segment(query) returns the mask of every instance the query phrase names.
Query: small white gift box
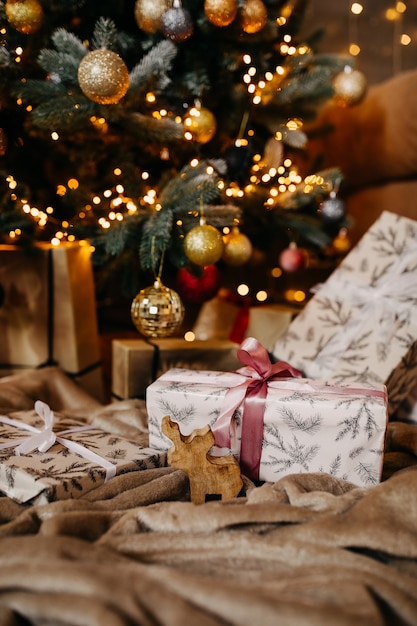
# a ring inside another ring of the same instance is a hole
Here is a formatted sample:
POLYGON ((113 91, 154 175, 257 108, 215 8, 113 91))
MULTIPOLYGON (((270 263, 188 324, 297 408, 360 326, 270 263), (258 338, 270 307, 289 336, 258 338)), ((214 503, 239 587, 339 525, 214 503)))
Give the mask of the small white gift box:
POLYGON ((0 491, 20 503, 33 504, 44 504, 50 501, 78 498, 120 473, 163 466, 166 461, 165 455, 149 449, 141 447, 134 442, 74 420, 56 416, 46 403, 36 401, 34 414, 27 413, 24 421, 6 416, 0 416, 0 491))

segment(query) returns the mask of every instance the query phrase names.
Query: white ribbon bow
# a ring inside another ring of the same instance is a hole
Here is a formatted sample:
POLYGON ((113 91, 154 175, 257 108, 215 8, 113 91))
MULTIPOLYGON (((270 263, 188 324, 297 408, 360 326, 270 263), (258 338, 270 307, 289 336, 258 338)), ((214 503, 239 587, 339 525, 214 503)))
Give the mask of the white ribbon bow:
POLYGON ((90 425, 76 427, 55 433, 53 432, 54 414, 50 407, 39 399, 34 406, 35 410, 44 421, 44 427, 40 429, 16 420, 11 419, 5 416, 0 416, 0 422, 25 430, 32 432, 32 435, 12 442, 8 442, 0 444, 0 449, 15 447, 15 452, 17 456, 28 454, 37 449, 42 453, 46 452, 57 442, 64 446, 71 451, 91 462, 102 467, 106 470, 105 483, 116 475, 116 466, 111 462, 81 445, 73 441, 62 437, 61 435, 84 431, 94 429, 90 425))

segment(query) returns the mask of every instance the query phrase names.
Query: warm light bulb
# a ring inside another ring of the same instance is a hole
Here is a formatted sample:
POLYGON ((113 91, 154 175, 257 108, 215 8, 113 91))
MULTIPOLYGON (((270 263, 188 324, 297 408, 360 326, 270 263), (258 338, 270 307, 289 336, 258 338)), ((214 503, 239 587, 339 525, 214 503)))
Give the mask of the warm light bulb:
POLYGON ((351 4, 351 12, 356 15, 357 15, 361 14, 363 10, 363 6, 359 3, 355 2, 351 4))
POLYGON ((361 50, 360 46, 357 44, 356 43, 352 43, 349 47, 349 53, 353 56, 357 56, 360 54, 361 50))

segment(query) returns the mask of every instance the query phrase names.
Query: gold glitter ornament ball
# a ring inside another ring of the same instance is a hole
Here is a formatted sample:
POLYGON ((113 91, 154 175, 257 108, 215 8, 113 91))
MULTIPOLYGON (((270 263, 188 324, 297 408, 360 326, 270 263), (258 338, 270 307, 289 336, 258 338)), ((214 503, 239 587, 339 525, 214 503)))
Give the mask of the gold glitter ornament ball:
POLYGON ((37 31, 42 25, 44 17, 43 9, 38 0, 7 0, 4 7, 7 19, 13 28, 24 34, 31 34, 37 31))
POLYGON ((188 133, 192 139, 202 144, 208 143, 215 135, 217 128, 217 122, 215 116, 208 108, 193 106, 184 117, 184 128, 186 133, 186 137, 188 133))
POLYGON ((222 258, 223 250, 223 239, 221 234, 215 227, 206 224, 202 224, 191 229, 187 234, 184 240, 184 251, 188 259, 194 264, 202 267, 214 264, 222 258))
POLYGON ((164 286, 160 280, 156 280, 153 285, 141 290, 134 298, 131 305, 131 318, 137 330, 143 335, 149 337, 167 337, 173 334, 180 326, 183 320, 184 314, 184 308, 180 297, 177 292, 164 286))
POLYGON ((337 103, 343 106, 350 106, 359 103, 363 98, 367 89, 367 81, 365 76, 362 72, 355 70, 348 66, 334 78, 333 84, 335 95, 335 99, 337 103))
POLYGON ((224 248, 222 257, 226 264, 230 266, 237 267, 243 265, 248 262, 252 255, 252 246, 251 242, 247 236, 239 231, 239 229, 233 229, 231 233, 224 238, 224 248))
POLYGON ((209 22, 218 27, 225 27, 231 24, 235 20, 238 10, 237 0, 205 0, 204 7, 205 14, 209 22))
POLYGON ((348 233, 346 228, 342 228, 334 239, 332 243, 334 250, 340 254, 345 254, 350 250, 351 246, 351 242, 349 238, 348 233))
POLYGON ((112 51, 105 49, 98 49, 87 53, 80 63, 78 70, 78 79, 80 87, 84 94, 92 101, 102 104, 115 104, 121 100, 127 92, 129 85, 129 72, 124 62, 118 54, 112 51))
POLYGON ((162 15, 166 12, 169 7, 167 0, 136 0, 134 10, 135 20, 140 29, 148 33, 152 34, 156 32, 160 29, 162 15))
POLYGON ((253 34, 259 32, 266 25, 268 16, 266 7, 262 0, 245 0, 241 10, 241 25, 243 30, 248 34, 253 34))

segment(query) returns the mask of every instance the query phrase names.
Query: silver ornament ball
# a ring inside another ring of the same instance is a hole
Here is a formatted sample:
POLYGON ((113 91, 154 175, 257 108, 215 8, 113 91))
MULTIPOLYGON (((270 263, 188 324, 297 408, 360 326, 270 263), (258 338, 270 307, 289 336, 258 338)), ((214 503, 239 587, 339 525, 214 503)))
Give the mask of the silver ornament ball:
POLYGON ((187 39, 193 34, 193 23, 189 12, 182 7, 175 7, 169 9, 162 15, 161 22, 161 28, 164 35, 170 39, 177 42, 185 41, 187 39))

